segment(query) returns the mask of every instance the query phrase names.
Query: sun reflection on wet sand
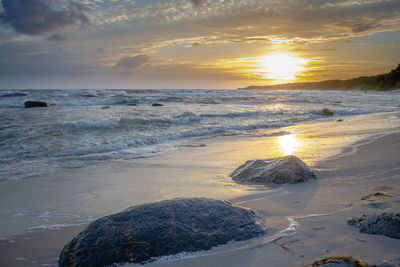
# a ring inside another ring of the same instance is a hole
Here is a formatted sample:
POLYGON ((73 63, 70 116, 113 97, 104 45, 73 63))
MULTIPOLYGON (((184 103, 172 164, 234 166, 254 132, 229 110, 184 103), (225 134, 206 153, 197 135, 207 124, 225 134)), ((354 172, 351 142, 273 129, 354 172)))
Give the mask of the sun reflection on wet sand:
POLYGON ((298 141, 293 133, 289 135, 279 136, 278 139, 278 141, 285 156, 293 154, 293 153, 295 150, 299 145, 298 141))

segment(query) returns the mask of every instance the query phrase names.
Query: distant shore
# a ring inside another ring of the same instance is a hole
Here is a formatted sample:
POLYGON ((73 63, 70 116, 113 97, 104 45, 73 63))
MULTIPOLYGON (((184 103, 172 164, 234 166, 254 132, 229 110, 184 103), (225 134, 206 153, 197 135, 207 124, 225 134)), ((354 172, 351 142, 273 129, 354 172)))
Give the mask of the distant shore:
POLYGON ((243 88, 239 88, 239 90, 352 90, 356 89, 363 90, 370 90, 387 91, 391 90, 400 89, 400 63, 397 68, 388 73, 372 76, 363 76, 355 78, 344 80, 328 80, 316 82, 290 83, 271 85, 259 86, 253 85, 243 88))
MULTIPOLYGON (((347 225, 346 218, 385 211, 400 211, 400 188, 398 167, 400 143, 399 126, 395 119, 400 116, 397 112, 347 117, 341 122, 335 120, 313 123, 305 123, 285 128, 271 136, 254 138, 236 137, 222 137, 208 141, 204 140, 207 145, 199 147, 185 147, 156 157, 123 161, 110 162, 89 167, 74 169, 59 175, 27 180, 25 187, 17 187, 25 183, 18 181, 4 185, 1 190, 1 201, 26 206, 35 201, 59 202, 57 208, 66 210, 48 210, 53 214, 67 215, 71 211, 92 213, 95 218, 120 211, 131 205, 184 196, 194 197, 203 196, 229 200, 236 204, 258 210, 265 218, 267 225, 267 234, 261 238, 231 244, 209 251, 187 257, 182 256, 154 262, 145 266, 300 266, 326 256, 340 255, 360 257, 372 265, 384 260, 397 259, 400 240, 379 236, 360 234, 357 229, 347 225), (282 156, 283 151, 278 142, 279 136, 295 134, 299 144, 293 153, 303 159, 317 171, 319 179, 305 183, 279 187, 241 186, 231 181, 229 175, 237 166, 249 159, 282 156), (375 192, 378 187, 385 187, 385 193, 391 195, 384 209, 379 209, 361 200, 362 196, 375 192), (287 243, 288 250, 279 245, 287 243), (4 194, 4 190, 14 194, 4 194)), ((55 266, 62 247, 86 226, 82 224, 68 227, 60 226, 51 230, 35 230, 30 233, 0 239, 0 266, 55 266)))

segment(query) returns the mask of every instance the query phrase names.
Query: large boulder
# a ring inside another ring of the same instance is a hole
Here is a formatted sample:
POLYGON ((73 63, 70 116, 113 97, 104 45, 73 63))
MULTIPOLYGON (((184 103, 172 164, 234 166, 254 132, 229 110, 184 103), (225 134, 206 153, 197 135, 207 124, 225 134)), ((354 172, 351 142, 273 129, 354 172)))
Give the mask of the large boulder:
POLYGON ((270 183, 279 184, 303 182, 308 180, 318 178, 315 174, 302 160, 295 156, 291 155, 285 157, 267 160, 250 160, 239 167, 230 175, 235 182, 242 184, 266 184, 270 183))
POLYGON ((129 262, 139 262, 148 261, 155 257, 193 251, 206 250, 218 245, 225 244, 230 241, 236 241, 249 239, 264 233, 264 224, 262 218, 253 210, 233 205, 228 202, 204 198, 179 198, 175 199, 135 206, 119 213, 101 218, 93 222, 82 232, 63 248, 59 260, 59 267, 74 266, 96 267, 107 266, 114 263, 129 262))
POLYGON ((388 236, 388 237, 400 239, 400 213, 397 214, 393 213, 383 213, 378 215, 374 214, 375 215, 364 215, 360 217, 353 217, 352 219, 348 220, 348 224, 352 225, 359 228, 361 233, 373 234, 380 235, 388 236))
POLYGON ((25 108, 42 107, 49 107, 50 105, 48 103, 39 101, 27 101, 24 103, 25 107, 25 108))

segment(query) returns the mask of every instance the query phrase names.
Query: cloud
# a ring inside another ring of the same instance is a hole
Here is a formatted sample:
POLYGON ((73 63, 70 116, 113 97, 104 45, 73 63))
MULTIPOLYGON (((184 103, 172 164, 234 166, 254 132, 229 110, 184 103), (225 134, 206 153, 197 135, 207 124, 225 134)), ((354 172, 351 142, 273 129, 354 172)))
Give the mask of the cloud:
POLYGON ((147 63, 150 62, 150 57, 147 55, 137 55, 133 57, 130 57, 126 56, 121 58, 118 63, 115 64, 114 67, 120 70, 125 73, 133 70, 138 68, 147 63))
POLYGON ((73 26, 79 23, 84 28, 91 24, 89 18, 85 15, 88 10, 84 5, 71 1, 67 7, 59 10, 53 9, 53 5, 59 1, 57 0, 2 0, 4 12, 0 14, 0 20, 3 24, 13 28, 16 32, 32 35, 42 35, 55 32, 59 28, 63 28, 69 26, 73 26))
POLYGON ((194 42, 192 45, 193 48, 196 48, 201 47, 201 43, 197 42, 194 42))
POLYGON ((106 50, 104 48, 100 47, 99 47, 96 49, 97 53, 102 53, 100 54, 105 53, 106 53, 106 50))
POLYGON ((207 2, 207 0, 190 0, 190 1, 193 5, 195 8, 199 8, 204 6, 207 2))
POLYGON ((50 35, 46 38, 47 41, 54 42, 62 42, 67 40, 68 39, 67 36, 59 33, 55 33, 50 35))

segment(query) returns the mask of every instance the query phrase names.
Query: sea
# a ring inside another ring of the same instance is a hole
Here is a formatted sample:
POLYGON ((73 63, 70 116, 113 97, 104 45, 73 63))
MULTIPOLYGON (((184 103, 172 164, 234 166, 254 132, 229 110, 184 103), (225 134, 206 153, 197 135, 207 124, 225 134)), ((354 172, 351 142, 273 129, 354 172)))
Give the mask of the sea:
POLYGON ((324 120, 362 114, 398 111, 400 107, 400 90, 388 92, 366 91, 301 91, 279 90, 274 91, 260 90, 82 90, 0 90, 0 181, 22 179, 39 175, 59 172, 64 168, 79 168, 99 162, 150 157, 170 151, 183 146, 193 146, 203 139, 224 136, 264 136, 276 129, 304 122, 324 120), (24 102, 29 100, 44 101, 51 105, 47 108, 24 108, 24 102), (326 107, 335 113, 328 118, 320 111, 326 107))

